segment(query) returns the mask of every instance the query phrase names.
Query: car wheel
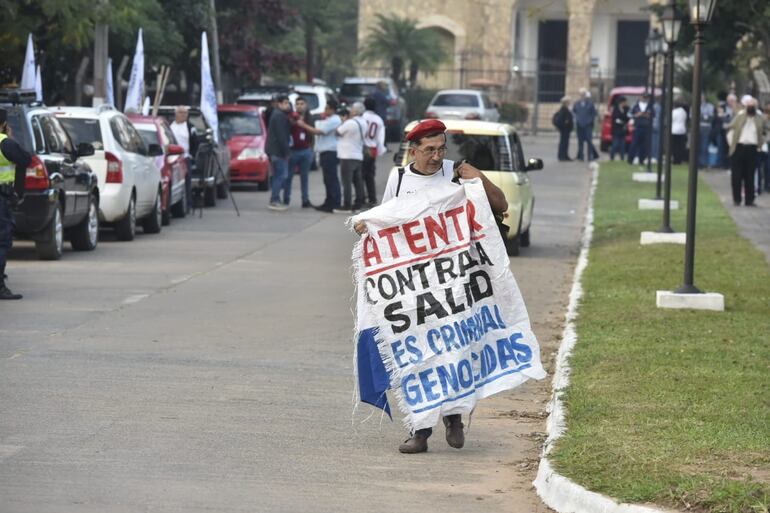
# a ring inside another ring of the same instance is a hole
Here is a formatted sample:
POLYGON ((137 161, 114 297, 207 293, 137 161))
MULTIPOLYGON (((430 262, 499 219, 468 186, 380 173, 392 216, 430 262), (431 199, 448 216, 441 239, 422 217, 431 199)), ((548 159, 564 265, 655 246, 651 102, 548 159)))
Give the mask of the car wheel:
POLYGON ((159 233, 162 228, 162 213, 161 198, 162 190, 158 189, 152 211, 142 221, 142 225, 144 233, 153 234, 159 233))
POLYGON ((265 191, 269 190, 270 186, 270 178, 266 177, 264 181, 259 182, 258 181, 257 190, 261 191, 265 191))
POLYGON ((187 213, 187 191, 183 191, 181 198, 177 203, 171 206, 171 213, 174 217, 179 218, 184 218, 187 213))
POLYGON ((36 250, 39 259, 44 260, 57 260, 61 258, 63 251, 64 232, 62 220, 61 206, 57 206, 54 212, 54 215, 51 221, 44 231, 43 236, 40 240, 35 242, 36 250))
POLYGON ((216 186, 216 190, 217 198, 220 199, 226 199, 228 198, 229 186, 228 182, 224 181, 223 182, 219 184, 216 186))
POLYGON ((171 221, 171 197, 172 183, 169 184, 166 195, 166 208, 162 210, 162 214, 161 218, 163 226, 168 226, 171 221))
POLYGON ((206 187, 204 191, 204 206, 208 207, 212 207, 216 206, 216 191, 214 186, 210 187, 206 187))
POLYGON ((91 251, 95 249, 98 243, 99 226, 98 209, 98 203, 93 193, 89 198, 89 203, 87 216, 72 230, 70 243, 73 249, 77 251, 91 251))
POLYGON ((506 251, 509 256, 518 256, 520 253, 520 241, 518 233, 514 238, 507 238, 504 240, 506 251))
POLYGON ((126 215, 115 224, 116 235, 119 240, 126 241, 130 241, 135 238, 136 230, 136 208, 135 197, 132 195, 130 199, 128 209, 126 215))
POLYGON ((531 228, 528 228, 525 232, 521 233, 519 237, 520 241, 520 246, 523 247, 529 247, 530 245, 530 232, 531 228))

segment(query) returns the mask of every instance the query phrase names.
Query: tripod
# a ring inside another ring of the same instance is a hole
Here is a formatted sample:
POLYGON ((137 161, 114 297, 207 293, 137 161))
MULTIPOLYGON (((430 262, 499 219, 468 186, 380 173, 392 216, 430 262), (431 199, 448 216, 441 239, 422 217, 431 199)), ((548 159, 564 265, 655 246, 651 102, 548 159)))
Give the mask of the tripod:
POLYGON ((200 219, 203 214, 204 199, 206 188, 205 184, 207 176, 213 176, 214 182, 212 194, 216 194, 217 183, 217 179, 221 177, 222 181, 225 185, 234 208, 238 217, 240 217, 240 213, 232 193, 229 177, 225 175, 221 165, 214 151, 214 147, 210 142, 199 146, 196 155, 196 163, 202 160, 204 164, 198 179, 198 187, 193 192, 192 211, 193 209, 193 216, 197 207, 200 219))

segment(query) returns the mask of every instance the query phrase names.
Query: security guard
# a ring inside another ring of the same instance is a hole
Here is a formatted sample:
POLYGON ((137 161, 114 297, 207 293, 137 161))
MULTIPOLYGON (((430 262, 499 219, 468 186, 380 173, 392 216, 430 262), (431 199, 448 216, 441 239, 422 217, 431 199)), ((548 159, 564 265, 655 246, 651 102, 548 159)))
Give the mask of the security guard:
POLYGON ((24 181, 26 170, 31 161, 31 155, 22 148, 17 142, 10 138, 12 134, 7 122, 7 111, 0 108, 0 300, 14 300, 21 299, 22 295, 13 293, 5 285, 5 271, 7 255, 12 245, 14 222, 11 208, 18 203, 19 199, 23 195, 24 181))

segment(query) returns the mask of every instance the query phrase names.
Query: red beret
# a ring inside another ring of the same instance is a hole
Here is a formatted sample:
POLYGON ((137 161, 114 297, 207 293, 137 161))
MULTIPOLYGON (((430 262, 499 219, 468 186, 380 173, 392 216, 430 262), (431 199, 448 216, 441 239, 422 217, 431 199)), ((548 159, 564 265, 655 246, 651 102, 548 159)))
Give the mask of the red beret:
POLYGON ((406 140, 409 141, 417 140, 431 134, 442 133, 446 131, 446 127, 444 123, 437 119, 429 119, 419 122, 406 136, 406 140))

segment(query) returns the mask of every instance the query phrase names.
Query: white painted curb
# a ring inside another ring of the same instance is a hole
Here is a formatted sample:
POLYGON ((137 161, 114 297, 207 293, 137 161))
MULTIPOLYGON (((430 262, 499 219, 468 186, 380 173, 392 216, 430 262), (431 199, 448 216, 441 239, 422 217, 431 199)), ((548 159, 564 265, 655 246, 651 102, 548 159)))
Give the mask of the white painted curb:
POLYGON ((558 351, 552 386, 553 392, 548 407, 549 414, 546 425, 547 438, 544 445, 536 478, 533 483, 539 496, 546 505, 560 513, 663 513, 663 510, 639 505, 620 504, 605 496, 588 490, 554 471, 547 457, 556 442, 566 432, 565 411, 560 396, 569 384, 570 369, 568 360, 577 341, 575 326, 578 305, 583 293, 581 279, 588 262, 588 255, 593 233, 594 210, 593 206, 599 171, 596 165, 592 170, 592 181, 580 252, 575 270, 561 343, 558 351))

